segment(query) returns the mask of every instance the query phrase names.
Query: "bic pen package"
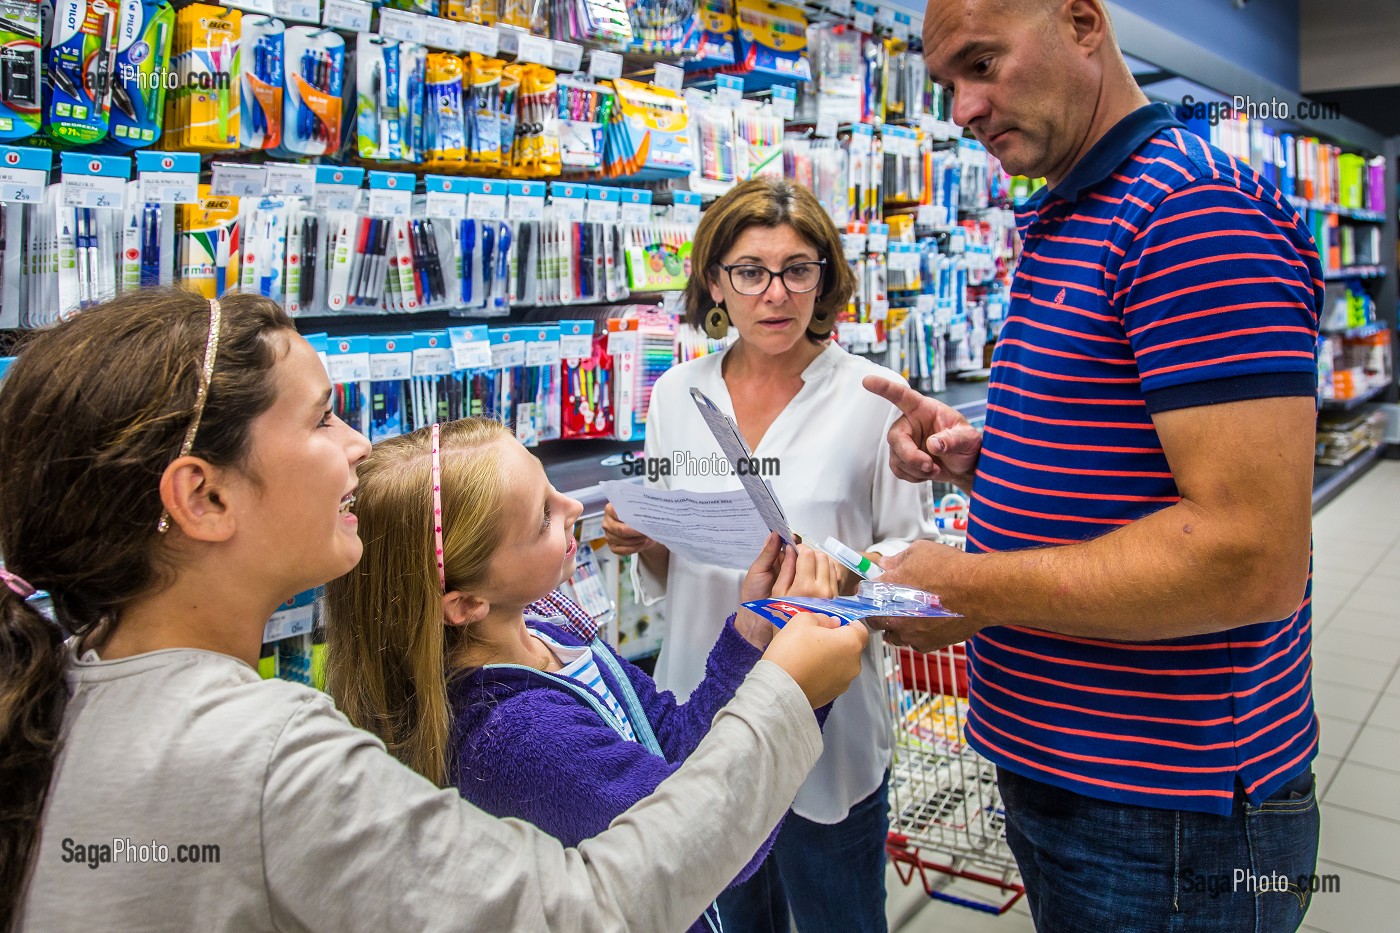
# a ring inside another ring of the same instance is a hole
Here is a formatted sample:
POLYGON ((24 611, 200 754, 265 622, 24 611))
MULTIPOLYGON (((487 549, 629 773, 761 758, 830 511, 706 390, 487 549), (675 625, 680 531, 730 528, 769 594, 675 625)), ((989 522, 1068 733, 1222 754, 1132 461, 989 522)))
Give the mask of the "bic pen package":
POLYGON ((208 186, 201 185, 196 203, 178 205, 179 225, 177 240, 179 279, 184 286, 207 298, 215 298, 240 284, 239 270, 242 248, 240 239, 239 198, 210 195, 208 186))
POLYGON ((174 34, 175 14, 170 4, 154 0, 123 0, 117 38, 116 79, 112 91, 109 140, 113 148, 123 151, 151 145, 162 136, 172 39, 174 34))
POLYGON ((196 2, 179 10, 176 16, 176 51, 172 58, 172 67, 177 76, 169 98, 166 131, 171 148, 195 151, 221 151, 240 148, 240 55, 243 14, 237 10, 196 2))
POLYGON ((40 6, 37 0, 0 0, 0 141, 12 141, 24 138, 36 132, 41 124, 42 80, 43 75, 40 6))
POLYGON ((107 136, 116 64, 118 8, 105 0, 57 0, 54 6, 52 32, 48 61, 48 78, 51 85, 47 121, 49 134, 55 141, 70 145, 83 145, 99 141, 107 136))

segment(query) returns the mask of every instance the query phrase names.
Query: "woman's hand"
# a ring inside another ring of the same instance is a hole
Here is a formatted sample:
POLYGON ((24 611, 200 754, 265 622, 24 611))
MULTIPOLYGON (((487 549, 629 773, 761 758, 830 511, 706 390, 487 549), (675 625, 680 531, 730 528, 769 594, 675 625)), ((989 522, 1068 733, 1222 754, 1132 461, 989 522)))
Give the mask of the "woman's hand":
POLYGON ((838 596, 844 568, 830 556, 804 544, 798 546, 794 574, 790 577, 779 575, 772 592, 773 597, 808 597, 830 599, 838 596))
POLYGON ((648 553, 665 550, 664 546, 634 529, 622 521, 611 503, 605 506, 603 529, 609 548, 619 556, 648 553))

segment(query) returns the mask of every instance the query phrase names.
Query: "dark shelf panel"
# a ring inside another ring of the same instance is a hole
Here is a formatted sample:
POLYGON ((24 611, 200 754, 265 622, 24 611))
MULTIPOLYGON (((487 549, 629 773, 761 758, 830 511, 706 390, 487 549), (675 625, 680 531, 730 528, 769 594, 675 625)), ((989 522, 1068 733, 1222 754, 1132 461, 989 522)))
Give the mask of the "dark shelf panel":
POLYGON ((1384 446, 1376 446, 1359 454, 1345 465, 1338 467, 1315 465, 1313 488, 1313 511, 1316 512, 1336 498, 1341 492, 1373 466, 1381 457, 1384 446))
POLYGON ((1390 385, 1381 385, 1359 396, 1353 398, 1342 400, 1335 399, 1323 400, 1320 405, 1320 411, 1350 411, 1378 398, 1389 390, 1390 385))

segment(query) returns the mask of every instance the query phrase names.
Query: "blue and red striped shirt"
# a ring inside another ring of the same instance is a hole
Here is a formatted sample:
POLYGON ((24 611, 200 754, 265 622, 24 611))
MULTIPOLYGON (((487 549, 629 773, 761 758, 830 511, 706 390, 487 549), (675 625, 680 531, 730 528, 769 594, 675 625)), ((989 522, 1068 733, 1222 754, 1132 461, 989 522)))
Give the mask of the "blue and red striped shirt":
MULTIPOLYGON (((1013 281, 1009 313, 993 358, 983 448, 972 494, 967 550, 981 552, 1075 543, 1106 533, 1180 500, 1151 415, 1158 412, 1255 398, 1315 395, 1317 329, 1324 285, 1316 247, 1303 221, 1275 188, 1244 164, 1185 131, 1160 104, 1131 113, 1105 136, 1056 188, 1038 193, 1017 215, 1024 247, 1013 281)), ((971 744, 1000 767, 1089 796, 1145 806, 1229 814, 1237 782, 1256 803, 1305 767, 1317 750, 1317 730, 1310 685, 1311 584, 1302 605, 1290 618, 1207 635, 1138 643, 1109 642, 1010 626, 986 629, 969 643, 971 744)))

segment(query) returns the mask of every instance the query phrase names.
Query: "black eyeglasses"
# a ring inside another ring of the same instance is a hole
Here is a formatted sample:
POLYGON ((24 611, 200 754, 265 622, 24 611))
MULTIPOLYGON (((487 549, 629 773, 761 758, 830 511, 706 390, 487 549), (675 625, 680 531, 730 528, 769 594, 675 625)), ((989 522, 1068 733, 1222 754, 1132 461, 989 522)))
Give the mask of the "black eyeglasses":
POLYGON ((817 288, 823 276, 825 260, 797 262, 779 271, 774 271, 760 265, 744 263, 726 265, 721 263, 717 266, 727 273, 732 287, 741 295, 750 296, 760 295, 766 291, 775 277, 781 280, 786 290, 794 294, 804 294, 817 288))

